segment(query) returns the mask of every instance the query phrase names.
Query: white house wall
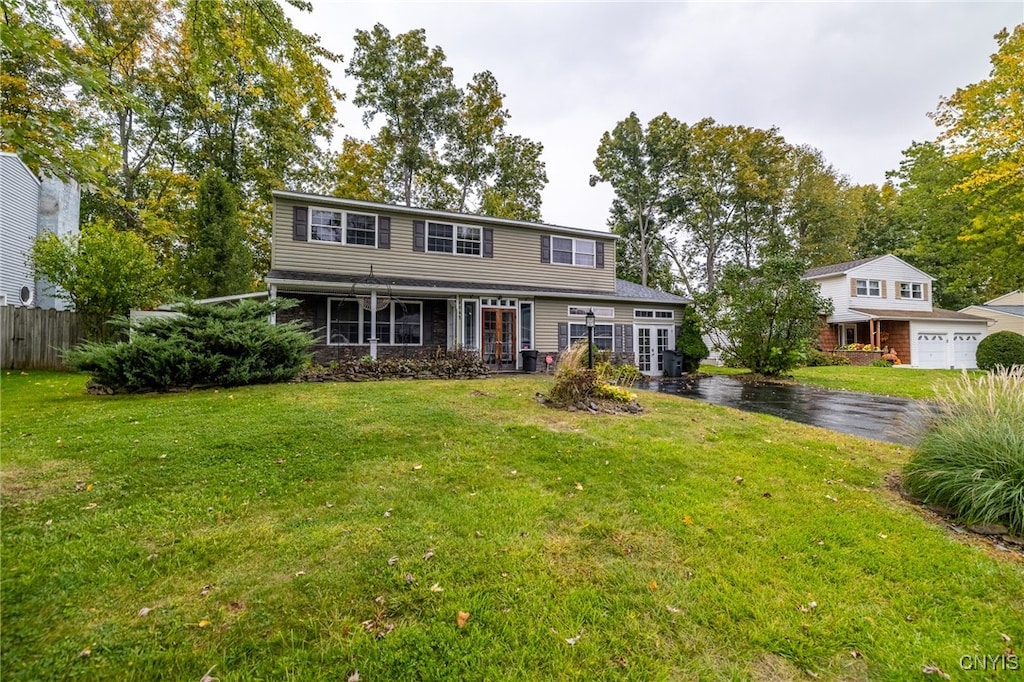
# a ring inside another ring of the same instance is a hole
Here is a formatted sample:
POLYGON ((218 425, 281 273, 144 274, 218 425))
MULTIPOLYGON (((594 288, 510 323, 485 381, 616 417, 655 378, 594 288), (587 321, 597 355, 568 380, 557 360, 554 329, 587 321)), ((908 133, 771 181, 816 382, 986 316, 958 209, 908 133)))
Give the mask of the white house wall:
MULTIPOLYGON (((908 311, 932 311, 933 283, 932 278, 895 257, 886 256, 876 260, 854 268, 847 272, 845 286, 846 307, 908 311), (856 279, 879 280, 886 283, 884 298, 871 297, 852 296, 849 282, 856 279), (921 283, 927 285, 927 296, 922 300, 898 298, 897 282, 921 283)), ((836 311, 841 310, 837 302, 836 311)))
POLYGON ((37 233, 39 194, 39 182, 15 154, 0 152, 0 241, 0 294, 9 305, 21 305, 21 289, 26 286, 34 292, 35 284, 25 260, 37 233))
POLYGON ((918 333, 946 334, 946 342, 945 361, 942 366, 943 368, 970 369, 976 367, 975 363, 971 362, 969 367, 962 366, 958 367, 954 361, 954 351, 952 339, 954 333, 976 333, 983 337, 987 334, 987 325, 984 321, 976 322, 964 322, 917 320, 910 320, 911 367, 920 367, 918 359, 921 355, 918 348, 918 333))

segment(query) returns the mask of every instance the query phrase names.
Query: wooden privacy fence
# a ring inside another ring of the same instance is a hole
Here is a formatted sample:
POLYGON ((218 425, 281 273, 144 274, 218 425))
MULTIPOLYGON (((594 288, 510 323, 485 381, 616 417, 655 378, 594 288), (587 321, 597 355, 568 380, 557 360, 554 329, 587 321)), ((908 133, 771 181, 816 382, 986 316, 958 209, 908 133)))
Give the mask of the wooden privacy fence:
POLYGON ((84 340, 78 315, 74 312, 9 306, 0 306, 0 352, 3 368, 60 370, 67 368, 62 358, 62 352, 76 345, 84 340))

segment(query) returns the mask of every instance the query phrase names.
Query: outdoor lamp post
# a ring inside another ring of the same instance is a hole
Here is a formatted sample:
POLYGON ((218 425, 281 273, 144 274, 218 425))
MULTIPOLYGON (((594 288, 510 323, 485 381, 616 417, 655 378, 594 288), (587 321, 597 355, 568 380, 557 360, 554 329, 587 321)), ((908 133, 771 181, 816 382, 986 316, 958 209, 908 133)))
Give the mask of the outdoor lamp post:
POLYGON ((585 321, 588 337, 588 369, 593 369, 593 337, 595 322, 595 316, 593 310, 591 309, 586 313, 585 321))

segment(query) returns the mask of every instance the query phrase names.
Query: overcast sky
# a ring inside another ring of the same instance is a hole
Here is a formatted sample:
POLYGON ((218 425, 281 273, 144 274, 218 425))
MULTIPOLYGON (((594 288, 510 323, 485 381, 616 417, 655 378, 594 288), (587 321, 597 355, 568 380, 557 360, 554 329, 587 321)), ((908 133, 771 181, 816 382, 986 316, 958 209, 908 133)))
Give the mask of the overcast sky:
POLYGON ((544 222, 590 229, 605 229, 612 192, 608 186, 589 187, 599 137, 634 110, 645 123, 663 111, 689 124, 710 116, 718 122, 764 128, 776 125, 788 142, 812 145, 854 183, 882 183, 910 143, 934 138, 937 130, 927 115, 943 96, 989 75, 989 56, 997 50, 994 33, 1024 22, 1024 2, 704 2, 620 3, 598 2, 349 2, 313 0, 313 13, 292 15, 301 31, 318 34, 326 48, 344 56, 344 64, 335 66, 334 85, 349 97, 338 107, 343 136, 370 137, 351 101, 356 84, 342 74, 353 51, 353 32, 382 23, 394 34, 424 27, 428 44, 442 47, 458 84, 464 86, 476 71, 491 70, 496 77, 511 115, 508 131, 542 142, 549 180, 542 208, 544 222))

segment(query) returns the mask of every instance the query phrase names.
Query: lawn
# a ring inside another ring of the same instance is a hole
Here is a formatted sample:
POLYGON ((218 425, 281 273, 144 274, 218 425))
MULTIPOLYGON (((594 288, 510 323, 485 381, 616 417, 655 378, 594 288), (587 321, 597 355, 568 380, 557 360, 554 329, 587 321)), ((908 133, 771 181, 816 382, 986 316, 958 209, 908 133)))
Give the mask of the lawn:
POLYGON ((952 535, 887 490, 883 476, 901 466, 908 453, 896 447, 659 394, 642 394, 646 414, 607 416, 552 411, 533 400, 546 378, 509 377, 476 381, 282 385, 161 395, 92 397, 80 375, 5 372, 2 378, 2 655, 4 680, 199 680, 208 670, 220 680, 341 680, 472 679, 834 679, 921 680, 925 665, 958 676, 962 656, 997 656, 1024 640, 1024 561, 952 535))
MULTIPOLYGON (((936 386, 953 381, 961 375, 962 370, 943 370, 896 367, 895 368, 848 366, 808 367, 794 369, 781 380, 833 389, 873 393, 883 395, 923 399, 934 398, 936 386)), ((748 374, 749 370, 702 365, 700 371, 704 373, 737 375, 748 374)))

